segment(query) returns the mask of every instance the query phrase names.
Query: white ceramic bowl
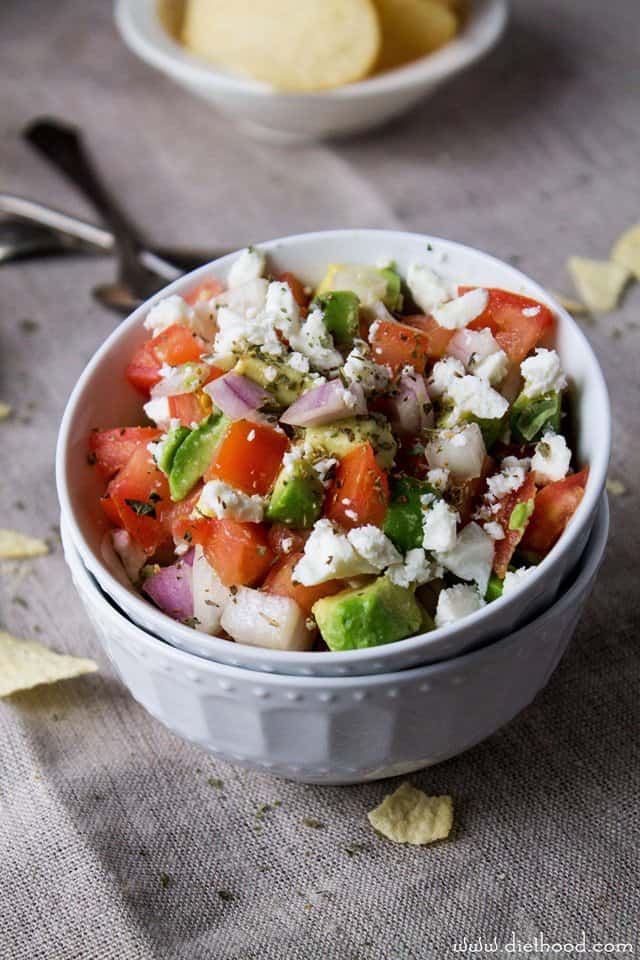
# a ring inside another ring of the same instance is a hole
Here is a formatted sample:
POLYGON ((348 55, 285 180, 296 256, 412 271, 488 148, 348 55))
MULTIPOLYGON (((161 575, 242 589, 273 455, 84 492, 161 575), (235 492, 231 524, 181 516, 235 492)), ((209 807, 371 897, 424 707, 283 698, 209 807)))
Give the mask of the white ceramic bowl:
POLYGON ((295 780, 320 783, 351 783, 407 773, 453 757, 494 733, 523 709, 546 684, 572 636, 598 570, 606 544, 609 510, 603 495, 594 528, 575 580, 551 608, 510 636, 473 653, 439 664, 377 676, 330 678, 289 677, 229 667, 180 651, 137 628, 107 599, 80 560, 63 519, 62 531, 65 554, 79 595, 105 649, 132 695, 157 719, 179 735, 197 743, 224 760, 295 780))
POLYGON ((557 317, 556 344, 572 384, 577 407, 576 451, 579 462, 591 465, 584 499, 558 544, 519 588, 457 624, 384 646, 341 653, 294 653, 265 650, 213 638, 169 619, 131 588, 119 565, 108 568, 102 559, 101 544, 107 525, 98 501, 105 485, 86 462, 86 441, 92 428, 141 422, 141 398, 124 380, 123 371, 134 349, 147 335, 142 323, 150 305, 170 293, 184 293, 208 275, 224 280, 235 253, 176 281, 136 311, 116 329, 90 361, 70 397, 60 428, 57 453, 57 483, 62 512, 75 546, 101 586, 138 625, 177 646, 231 665, 290 674, 313 675, 357 675, 402 669, 451 657, 507 634, 551 604, 559 586, 575 566, 584 550, 606 479, 610 442, 610 417, 608 395, 600 367, 584 335, 570 316, 537 284, 512 267, 478 251, 434 237, 398 232, 366 230, 320 232, 263 243, 274 273, 291 269, 306 283, 317 284, 330 261, 376 262, 381 256, 395 260, 404 275, 411 259, 429 256, 440 271, 465 283, 503 287, 529 295, 550 305, 557 317))
MULTIPOLYGON (((408 65, 368 79, 331 90, 310 94, 279 93, 267 85, 222 72, 191 53, 175 41, 162 24, 158 12, 158 0, 119 0, 116 4, 116 22, 126 43, 140 57, 198 96, 213 103, 255 132, 290 141, 356 133, 377 125, 406 110, 482 56, 496 43, 504 28, 507 9, 506 0, 473 0, 469 17, 459 37, 440 50, 408 65)), ((170 0, 170 6, 177 6, 176 0, 170 0)))

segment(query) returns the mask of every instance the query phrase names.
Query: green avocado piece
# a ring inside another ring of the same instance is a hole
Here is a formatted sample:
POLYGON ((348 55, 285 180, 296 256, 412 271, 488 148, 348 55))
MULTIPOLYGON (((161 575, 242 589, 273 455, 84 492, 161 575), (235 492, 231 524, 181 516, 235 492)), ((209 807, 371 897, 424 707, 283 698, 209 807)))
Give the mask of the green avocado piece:
POLYGON ((334 337, 337 343, 352 343, 359 331, 359 299, 356 294, 350 291, 332 291, 319 298, 316 302, 322 310, 324 323, 327 329, 334 337))
POLYGON ((220 442, 227 430, 231 421, 221 411, 215 410, 199 424, 183 441, 176 451, 169 476, 169 487, 172 500, 179 501, 186 497, 206 471, 220 442))
POLYGON ((234 368, 234 372, 254 381, 272 394, 277 404, 281 406, 289 406, 298 398, 305 388, 313 385, 313 381, 303 373, 297 370, 280 360, 273 358, 266 360, 258 356, 248 354, 238 360, 234 368))
POLYGON ((364 417, 353 417, 328 425, 307 428, 304 437, 305 453, 312 458, 316 456, 342 458, 352 449, 366 442, 370 442, 374 450, 377 462, 383 469, 390 469, 396 453, 397 445, 388 422, 382 414, 370 414, 364 417))
POLYGON ((560 427, 562 398, 560 391, 549 392, 533 399, 530 398, 522 391, 511 406, 510 415, 510 425, 513 439, 518 442, 531 443, 539 440, 547 428, 559 433, 560 427))
POLYGON ((308 465, 297 461, 292 468, 284 467, 277 478, 266 512, 266 519, 272 522, 279 522, 295 529, 303 529, 310 528, 321 514, 325 491, 321 482, 308 465))
POLYGON ((403 302, 402 287, 402 279, 393 265, 380 270, 380 272, 387 282, 386 293, 383 301, 390 311, 398 311, 402 309, 403 302))
POLYGON ((423 610, 411 591, 394 584, 385 577, 380 577, 364 587, 344 591, 316 602, 312 610, 324 641, 332 652, 370 647, 393 642, 415 634, 423 627, 423 610))
POLYGON ((496 573, 492 572, 490 576, 485 596, 485 601, 488 603, 497 599, 502 595, 503 589, 503 580, 498 577, 496 573))
POLYGON ((423 529, 424 510, 420 498, 426 494, 431 494, 438 498, 439 494, 429 483, 410 477, 402 477, 392 482, 390 502, 383 525, 383 531, 396 547, 403 552, 422 546, 424 534, 423 529))
POLYGON ((175 429, 168 432, 166 438, 162 443, 160 447, 160 452, 157 458, 156 463, 158 467, 165 475, 169 476, 173 462, 178 449, 191 432, 189 428, 185 426, 180 426, 175 429))

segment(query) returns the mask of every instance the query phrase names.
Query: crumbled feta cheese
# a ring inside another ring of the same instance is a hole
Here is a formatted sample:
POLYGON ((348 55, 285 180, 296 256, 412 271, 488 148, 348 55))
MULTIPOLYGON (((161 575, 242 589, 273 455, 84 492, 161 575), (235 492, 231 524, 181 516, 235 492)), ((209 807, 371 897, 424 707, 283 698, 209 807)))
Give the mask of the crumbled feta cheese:
POLYGON ((506 457, 502 462, 500 472, 488 478, 487 483, 488 492, 486 496, 489 501, 500 500, 510 493, 519 489, 524 482, 526 474, 529 468, 530 462, 526 457, 520 460, 514 457, 506 457))
POLYGON ((492 568, 494 556, 494 542, 481 526, 474 522, 470 522, 462 530, 458 536, 454 547, 450 550, 436 553, 436 558, 441 565, 463 580, 475 581, 481 594, 485 594, 492 568))
POLYGON ((325 487, 329 485, 330 481, 328 477, 329 473, 337 464, 337 459, 333 458, 323 458, 312 463, 312 467, 321 482, 325 487))
POLYGON ((264 515, 264 499, 257 495, 250 496, 219 480, 213 480, 205 484, 197 504, 197 511, 206 516, 220 519, 228 517, 241 522, 261 522, 264 515))
POLYGON ((347 538, 358 554, 368 562, 379 572, 391 564, 401 562, 401 555, 388 537, 376 526, 370 524, 355 528, 349 531, 347 538))
POLYGON ((524 317, 530 318, 535 316, 539 314, 541 309, 540 306, 533 306, 531 307, 523 308, 522 313, 524 317))
POLYGON ((291 550, 294 544, 293 538, 289 537, 284 537, 280 542, 280 546, 281 550, 284 554, 288 554, 291 550))
POLYGON ((144 327, 152 332, 154 337, 174 324, 189 326, 192 310, 180 295, 171 295, 158 302, 152 307, 144 321, 144 327))
POLYGON ((447 357, 435 363, 432 370, 431 377, 429 381, 429 395, 436 399, 448 392, 451 385, 455 379, 464 377, 465 373, 465 368, 462 362, 458 359, 454 357, 447 357))
POLYGON ((268 321, 288 339, 291 334, 299 329, 300 309, 288 284, 280 281, 272 281, 268 287, 264 311, 268 321))
POLYGON ((501 383, 504 379, 508 371, 509 361, 507 354, 501 348, 499 350, 485 357, 477 359, 471 358, 470 364, 470 368, 475 375, 493 385, 501 383))
POLYGON ((526 358, 520 365, 520 370, 525 382, 523 390, 526 396, 533 399, 546 393, 559 391, 565 388, 567 384, 566 378, 561 368, 560 358, 556 351, 543 348, 536 348, 535 354, 526 358))
POLYGON ((503 527, 497 521, 490 521, 484 524, 484 531, 495 541, 504 539, 506 535, 503 527))
POLYGON ((333 340, 324 323, 322 310, 316 306, 311 309, 306 319, 298 331, 290 333, 288 339, 292 348, 307 357, 312 365, 320 370, 330 370, 339 368, 343 362, 342 355, 334 347, 333 340))
POLYGON ((458 584, 450 588, 442 590, 439 595, 435 617, 435 623, 437 627, 443 627, 459 620, 481 609, 486 603, 475 587, 464 584, 458 584))
POLYGON ((299 352, 293 350, 287 357, 287 361, 288 365, 298 372, 303 373, 309 372, 310 365, 308 358, 299 352))
POLYGON ((416 548, 408 551, 405 556, 403 561, 390 565, 385 574, 391 581, 397 585, 408 589, 413 586, 419 586, 441 576, 443 571, 438 565, 430 561, 422 548, 416 548))
POLYGON ((508 595, 520 586, 526 578, 536 567, 524 567, 513 571, 507 571, 504 578, 503 583, 502 596, 508 595))
POLYGON ((349 381, 354 381, 359 384, 366 393, 385 390, 390 379, 389 369, 385 366, 374 362, 369 356, 369 348, 365 341, 355 339, 353 348, 347 357, 342 370, 342 374, 349 381))
POLYGON ((145 414, 149 420, 155 423, 158 428, 164 431, 168 430, 171 420, 168 396, 151 398, 143 407, 145 414))
POLYGON ((546 432, 543 436, 542 440, 537 443, 531 462, 531 468, 535 473, 537 482, 541 484, 549 483, 563 479, 566 475, 569 468, 571 457, 571 452, 563 435, 550 432, 546 432))
POLYGON ((242 350, 249 344, 264 345, 265 339, 273 349, 272 353, 279 355, 283 351, 273 326, 262 320, 269 285, 266 279, 258 278, 235 288, 230 289, 214 297, 211 302, 216 308, 217 333, 214 342, 214 353, 224 356, 242 350))
POLYGON ((454 429, 441 429, 425 444, 425 454, 430 468, 443 468, 448 470, 453 480, 464 481, 481 476, 486 453, 486 449, 480 428, 477 423, 472 422, 454 429))
POLYGON ((278 368, 272 365, 270 365, 265 367, 263 372, 264 376, 268 383, 272 383, 277 379, 278 375, 278 368))
POLYGON ((311 586, 337 578, 345 578, 377 572, 375 568, 355 550, 346 535, 338 531, 328 519, 321 519, 316 522, 305 545, 304 554, 293 569, 293 579, 306 586, 311 586))
POLYGON ((122 529, 111 530, 111 539, 114 550, 120 559, 127 575, 129 579, 132 583, 136 583, 139 579, 142 568, 147 562, 147 556, 143 548, 132 538, 128 532, 122 529))
POLYGON ((161 378, 153 387, 151 391, 152 398, 159 397, 166 397, 195 392, 210 373, 208 364, 192 362, 173 367, 164 364, 160 370, 161 378))
POLYGON ((243 250, 233 263, 228 274, 228 284, 229 288, 233 288, 238 287, 262 276, 265 268, 265 255, 260 251, 250 247, 243 250))
POLYGON ((447 468, 435 467, 427 471, 426 482, 442 493, 445 491, 448 485, 450 473, 447 468))
POLYGON ((453 297, 457 296, 457 285, 439 275, 425 263, 414 261, 409 264, 407 272, 407 284, 415 302, 425 314, 431 314, 436 307, 453 297))
POLYGON ((284 453, 282 460, 283 470, 292 471, 298 463, 302 460, 304 455, 302 447, 298 446, 294 446, 284 453))
POLYGON ((470 414, 479 418, 488 420, 499 419, 504 416, 509 406, 508 402, 503 396, 490 386, 486 380, 474 375, 466 375, 462 377, 454 377, 447 390, 447 395, 453 400, 455 407, 453 414, 454 419, 458 419, 465 414, 470 414))
POLYGON ((427 550, 442 552, 448 551, 454 548, 456 540, 456 529, 459 516, 444 500, 440 498, 423 515, 423 547, 427 550))
POLYGON ((437 307, 431 312, 438 325, 446 329, 453 330, 462 328, 482 314, 486 308, 488 300, 488 292, 481 288, 476 288, 437 307))

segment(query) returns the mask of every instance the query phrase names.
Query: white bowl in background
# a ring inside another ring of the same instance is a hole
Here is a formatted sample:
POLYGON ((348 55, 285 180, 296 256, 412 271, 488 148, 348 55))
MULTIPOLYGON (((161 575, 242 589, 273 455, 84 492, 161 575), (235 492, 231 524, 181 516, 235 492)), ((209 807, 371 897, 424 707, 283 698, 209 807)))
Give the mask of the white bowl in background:
POLYGON ((507 14, 506 0, 473 0, 468 18, 459 35, 443 48, 405 66, 357 82, 322 92, 301 94, 280 92, 262 83, 223 72, 191 53, 174 39, 163 25, 158 10, 158 0, 117 0, 115 9, 117 25, 126 43, 139 57, 200 97, 211 102, 254 131, 289 141, 353 134, 378 125, 411 107, 485 54, 495 45, 505 26, 507 14))
POLYGON ((565 650, 577 624, 599 568, 607 540, 609 514, 607 500, 603 494, 592 533, 576 578, 557 602, 536 619, 504 639, 472 653, 439 664, 374 676, 313 678, 262 673, 230 667, 180 651, 137 628, 108 600, 83 564, 63 519, 61 527, 65 556, 84 607, 106 651, 131 694, 152 715, 171 730, 229 762, 298 781, 328 784, 352 783, 405 774, 456 756, 497 731, 526 707, 547 682, 565 650))
POLYGON ((472 248, 427 235, 375 230, 342 230, 305 234, 262 243, 274 274, 289 270, 314 287, 319 282, 329 262, 374 263, 382 257, 395 261, 404 276, 410 261, 418 257, 429 258, 442 273, 465 284, 504 287, 547 303, 558 319, 554 341, 572 385, 576 409, 576 454, 579 464, 589 464, 590 472, 584 498, 559 542, 520 587, 455 624, 384 646, 343 652, 298 653, 260 649, 209 636, 168 618, 130 586, 119 566, 106 566, 100 547, 108 524, 98 502, 105 483, 87 464, 87 442, 91 429, 140 423, 142 416, 142 397, 124 380, 124 370, 134 350, 148 335, 142 323, 151 305, 169 294, 184 293, 210 275, 224 281, 236 254, 228 255, 177 280, 140 307, 116 329, 94 355, 77 382, 66 407, 58 437, 56 478, 63 519, 83 560, 103 588, 137 625, 179 647, 230 665, 289 674, 314 675, 354 675, 392 671, 449 658, 506 635, 551 604, 560 585, 575 568, 585 548, 605 483, 610 451, 610 407, 604 378, 590 345, 574 320, 536 283, 511 266, 472 248))

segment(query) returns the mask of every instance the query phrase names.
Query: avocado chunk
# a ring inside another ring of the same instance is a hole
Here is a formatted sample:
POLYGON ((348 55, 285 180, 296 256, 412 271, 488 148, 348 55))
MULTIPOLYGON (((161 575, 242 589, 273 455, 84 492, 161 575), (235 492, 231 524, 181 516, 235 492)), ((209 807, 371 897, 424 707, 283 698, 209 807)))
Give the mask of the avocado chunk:
POLYGON ((402 281, 394 266, 378 268, 368 265, 338 263, 329 265, 327 272, 316 290, 316 297, 321 297, 331 291, 349 291, 357 296, 363 309, 373 307, 376 302, 382 301, 389 310, 400 310, 402 303, 402 281))
POLYGON ((402 284, 401 278, 393 265, 379 270, 386 281, 386 294, 383 301, 390 311, 400 311, 403 305, 402 284))
POLYGON ((539 440, 548 428, 559 433, 561 414, 561 393, 556 391, 547 393, 533 399, 530 398, 522 391, 512 405, 510 413, 510 423, 513 439, 518 442, 531 443, 539 440))
POLYGON ((283 468, 277 478, 266 512, 266 519, 272 522, 279 522, 295 529, 306 529, 311 527, 321 514, 325 490, 319 479, 309 466, 299 461, 292 467, 283 468))
POLYGON ((328 331, 333 335, 336 342, 340 344, 351 344, 359 331, 359 299, 356 294, 350 291, 332 291, 315 301, 322 310, 324 323, 328 331))
POLYGON ((159 446, 159 452, 156 460, 156 464, 160 470, 169 476, 174 459, 178 449, 182 443, 191 432, 189 428, 185 426, 179 426, 176 429, 169 431, 165 438, 159 446))
POLYGON ((249 354, 239 359, 234 368, 234 372, 250 379, 257 383, 272 394, 277 404, 281 406, 288 406, 296 400, 307 386, 312 385, 312 381, 303 373, 297 370, 280 360, 273 358, 266 360, 259 356, 249 354))
POLYGON ((439 498, 439 494, 429 483, 410 477, 402 477, 392 482, 390 502, 383 524, 383 531, 396 547, 403 552, 422 546, 424 534, 423 530, 424 508, 420 498, 427 494, 439 498))
POLYGON ((503 581, 499 578, 495 572, 492 572, 490 576, 485 595, 485 601, 488 603, 497 599, 502 595, 503 589, 503 581))
POLYGON ((334 457, 341 460, 351 449, 370 441, 374 451, 377 463, 384 469, 389 469, 393 463, 397 446, 388 422, 382 414, 369 414, 368 416, 348 418, 332 424, 307 428, 304 437, 305 454, 309 457, 334 457))
POLYGON ((212 460, 215 452, 230 424, 230 420, 221 411, 215 410, 202 421, 183 441, 176 451, 169 475, 169 487, 172 500, 179 501, 186 497, 206 471, 212 460))
POLYGON ((380 577, 364 587, 344 591, 316 602, 312 609, 323 639, 331 651, 342 651, 369 647, 389 643, 411 636, 423 627, 423 610, 411 591, 394 584, 385 577, 380 577))

